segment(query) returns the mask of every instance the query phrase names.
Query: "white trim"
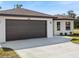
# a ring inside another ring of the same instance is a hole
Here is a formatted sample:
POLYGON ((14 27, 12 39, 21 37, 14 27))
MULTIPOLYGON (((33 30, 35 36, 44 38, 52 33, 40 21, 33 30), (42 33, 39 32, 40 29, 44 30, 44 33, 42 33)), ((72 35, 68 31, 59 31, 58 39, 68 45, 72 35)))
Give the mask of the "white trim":
POLYGON ((12 19, 25 20, 46 20, 47 22, 47 38, 52 37, 53 37, 53 24, 52 26, 53 23, 52 18, 38 18, 26 17, 9 17, 1 16, 0 19, 2 23, 0 25, 0 33, 1 31, 0 36, 0 42, 6 42, 6 19, 12 19), (50 22, 51 22, 51 23, 50 24, 50 22))
POLYGON ((5 28, 5 19, 4 18, 0 16, 0 43, 5 42, 6 38, 5 35, 6 37, 5 28))

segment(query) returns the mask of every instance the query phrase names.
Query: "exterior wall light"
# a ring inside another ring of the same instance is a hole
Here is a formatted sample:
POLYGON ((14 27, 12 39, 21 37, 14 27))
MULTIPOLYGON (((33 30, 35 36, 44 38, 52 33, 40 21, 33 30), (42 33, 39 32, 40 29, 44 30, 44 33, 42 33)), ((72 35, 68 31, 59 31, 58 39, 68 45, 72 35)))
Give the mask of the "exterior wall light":
POLYGON ((52 24, 51 20, 50 23, 51 24, 52 24))

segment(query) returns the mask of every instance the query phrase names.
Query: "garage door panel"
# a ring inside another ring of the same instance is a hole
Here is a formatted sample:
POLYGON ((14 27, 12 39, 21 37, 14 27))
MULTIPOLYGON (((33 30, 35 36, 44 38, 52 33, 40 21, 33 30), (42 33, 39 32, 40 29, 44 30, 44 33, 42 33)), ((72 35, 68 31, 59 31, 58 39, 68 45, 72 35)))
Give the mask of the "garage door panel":
POLYGON ((12 20, 8 19, 10 20, 6 20, 6 33, 7 41, 12 40, 26 39, 31 38, 36 38, 39 37, 37 38, 42 37, 46 37, 47 34, 45 33, 47 32, 46 29, 46 21, 38 20, 12 20))

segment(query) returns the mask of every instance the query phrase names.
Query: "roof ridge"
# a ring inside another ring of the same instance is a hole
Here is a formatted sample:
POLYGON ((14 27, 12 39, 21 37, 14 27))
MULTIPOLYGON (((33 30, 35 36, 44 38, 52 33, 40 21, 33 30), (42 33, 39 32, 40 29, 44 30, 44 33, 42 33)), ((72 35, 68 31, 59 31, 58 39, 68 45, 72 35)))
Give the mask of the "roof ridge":
POLYGON ((42 12, 36 11, 29 9, 25 8, 27 9, 23 8, 18 8, 20 9, 29 10, 27 11, 37 12, 38 13, 47 15, 51 16, 53 16, 42 12))

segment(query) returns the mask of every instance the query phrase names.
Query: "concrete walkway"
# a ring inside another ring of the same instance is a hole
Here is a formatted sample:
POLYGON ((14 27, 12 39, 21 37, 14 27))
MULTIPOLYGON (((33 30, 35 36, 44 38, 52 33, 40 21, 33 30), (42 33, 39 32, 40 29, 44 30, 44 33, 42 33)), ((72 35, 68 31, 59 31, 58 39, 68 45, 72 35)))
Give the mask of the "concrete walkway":
POLYGON ((45 58, 49 57, 52 58, 50 57, 54 58, 52 57, 57 58, 62 57, 66 58, 71 57, 79 57, 79 45, 77 44, 71 43, 70 41, 71 39, 70 38, 66 38, 58 36, 56 37, 46 39, 48 38, 44 38, 34 39, 24 40, 14 41, 10 41, 6 43, 1 45, 3 47, 9 47, 14 49, 17 53, 17 55, 18 53, 20 57, 27 58, 45 58))

